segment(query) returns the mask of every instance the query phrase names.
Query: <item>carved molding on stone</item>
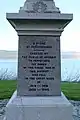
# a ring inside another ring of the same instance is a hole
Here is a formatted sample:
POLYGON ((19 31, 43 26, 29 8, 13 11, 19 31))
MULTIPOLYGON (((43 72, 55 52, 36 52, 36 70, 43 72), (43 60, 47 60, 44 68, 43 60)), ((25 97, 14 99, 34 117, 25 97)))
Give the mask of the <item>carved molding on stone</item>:
POLYGON ((55 4, 54 0, 26 0, 23 7, 20 8, 20 13, 22 11, 36 13, 42 13, 46 12, 47 13, 51 13, 55 12, 60 13, 59 7, 58 9, 55 5, 55 4))
POLYGON ((38 2, 34 3, 33 4, 33 11, 36 12, 45 12, 47 8, 47 5, 45 4, 41 1, 38 2))

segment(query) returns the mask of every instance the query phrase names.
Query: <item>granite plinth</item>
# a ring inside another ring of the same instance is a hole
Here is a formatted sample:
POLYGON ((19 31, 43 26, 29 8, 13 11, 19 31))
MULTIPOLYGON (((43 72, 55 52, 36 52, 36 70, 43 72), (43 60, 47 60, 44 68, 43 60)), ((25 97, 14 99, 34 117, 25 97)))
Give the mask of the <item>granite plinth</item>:
POLYGON ((15 92, 9 102, 6 107, 6 120, 28 120, 26 119, 30 120, 28 119, 33 120, 65 120, 63 119, 68 120, 72 120, 72 106, 68 100, 67 100, 63 94, 62 92, 61 96, 53 97, 22 97, 17 96, 17 92, 15 92))

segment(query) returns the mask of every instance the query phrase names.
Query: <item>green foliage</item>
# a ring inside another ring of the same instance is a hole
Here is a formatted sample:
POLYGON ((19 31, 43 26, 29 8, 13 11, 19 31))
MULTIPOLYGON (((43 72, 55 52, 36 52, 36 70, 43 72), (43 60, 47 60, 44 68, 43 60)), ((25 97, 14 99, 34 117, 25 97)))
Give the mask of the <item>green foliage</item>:
MULTIPOLYGON (((75 83, 71 82, 62 82, 61 85, 62 90, 64 94, 65 94, 68 99, 76 100, 80 100, 80 83, 73 82, 75 83)), ((17 81, 15 80, 9 80, 11 81, 7 80, 3 80, 1 81, 0 82, 0 99, 7 99, 11 97, 13 93, 16 89, 17 85, 17 81)))

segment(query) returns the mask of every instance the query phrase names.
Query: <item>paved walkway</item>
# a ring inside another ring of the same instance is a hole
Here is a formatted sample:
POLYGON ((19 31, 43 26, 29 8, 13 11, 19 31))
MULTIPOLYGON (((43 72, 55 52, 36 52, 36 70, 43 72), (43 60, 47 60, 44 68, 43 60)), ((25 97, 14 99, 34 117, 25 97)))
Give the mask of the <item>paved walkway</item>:
MULTIPOLYGON (((73 120, 80 120, 80 101, 70 101, 73 106, 73 120)), ((3 120, 3 118, 5 114, 5 107, 8 101, 9 100, 0 100, 0 120, 3 120)))

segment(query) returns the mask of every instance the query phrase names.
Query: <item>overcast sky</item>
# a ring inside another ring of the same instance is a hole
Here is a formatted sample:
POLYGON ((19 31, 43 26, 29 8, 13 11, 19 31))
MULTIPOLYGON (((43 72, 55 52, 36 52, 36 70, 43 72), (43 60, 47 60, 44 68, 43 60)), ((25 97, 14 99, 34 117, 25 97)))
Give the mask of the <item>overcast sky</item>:
MULTIPOLYGON (((56 6, 59 7, 62 13, 73 13, 74 18, 72 22, 67 26, 62 34, 61 39, 61 50, 64 51, 71 51, 80 52, 80 0, 55 0, 56 6)), ((13 12, 18 12, 19 8, 22 6, 23 6, 25 0, 1 0, 0 3, 0 50, 17 50, 18 48, 18 40, 17 33, 15 31, 6 19, 6 12, 10 13, 13 12)))

